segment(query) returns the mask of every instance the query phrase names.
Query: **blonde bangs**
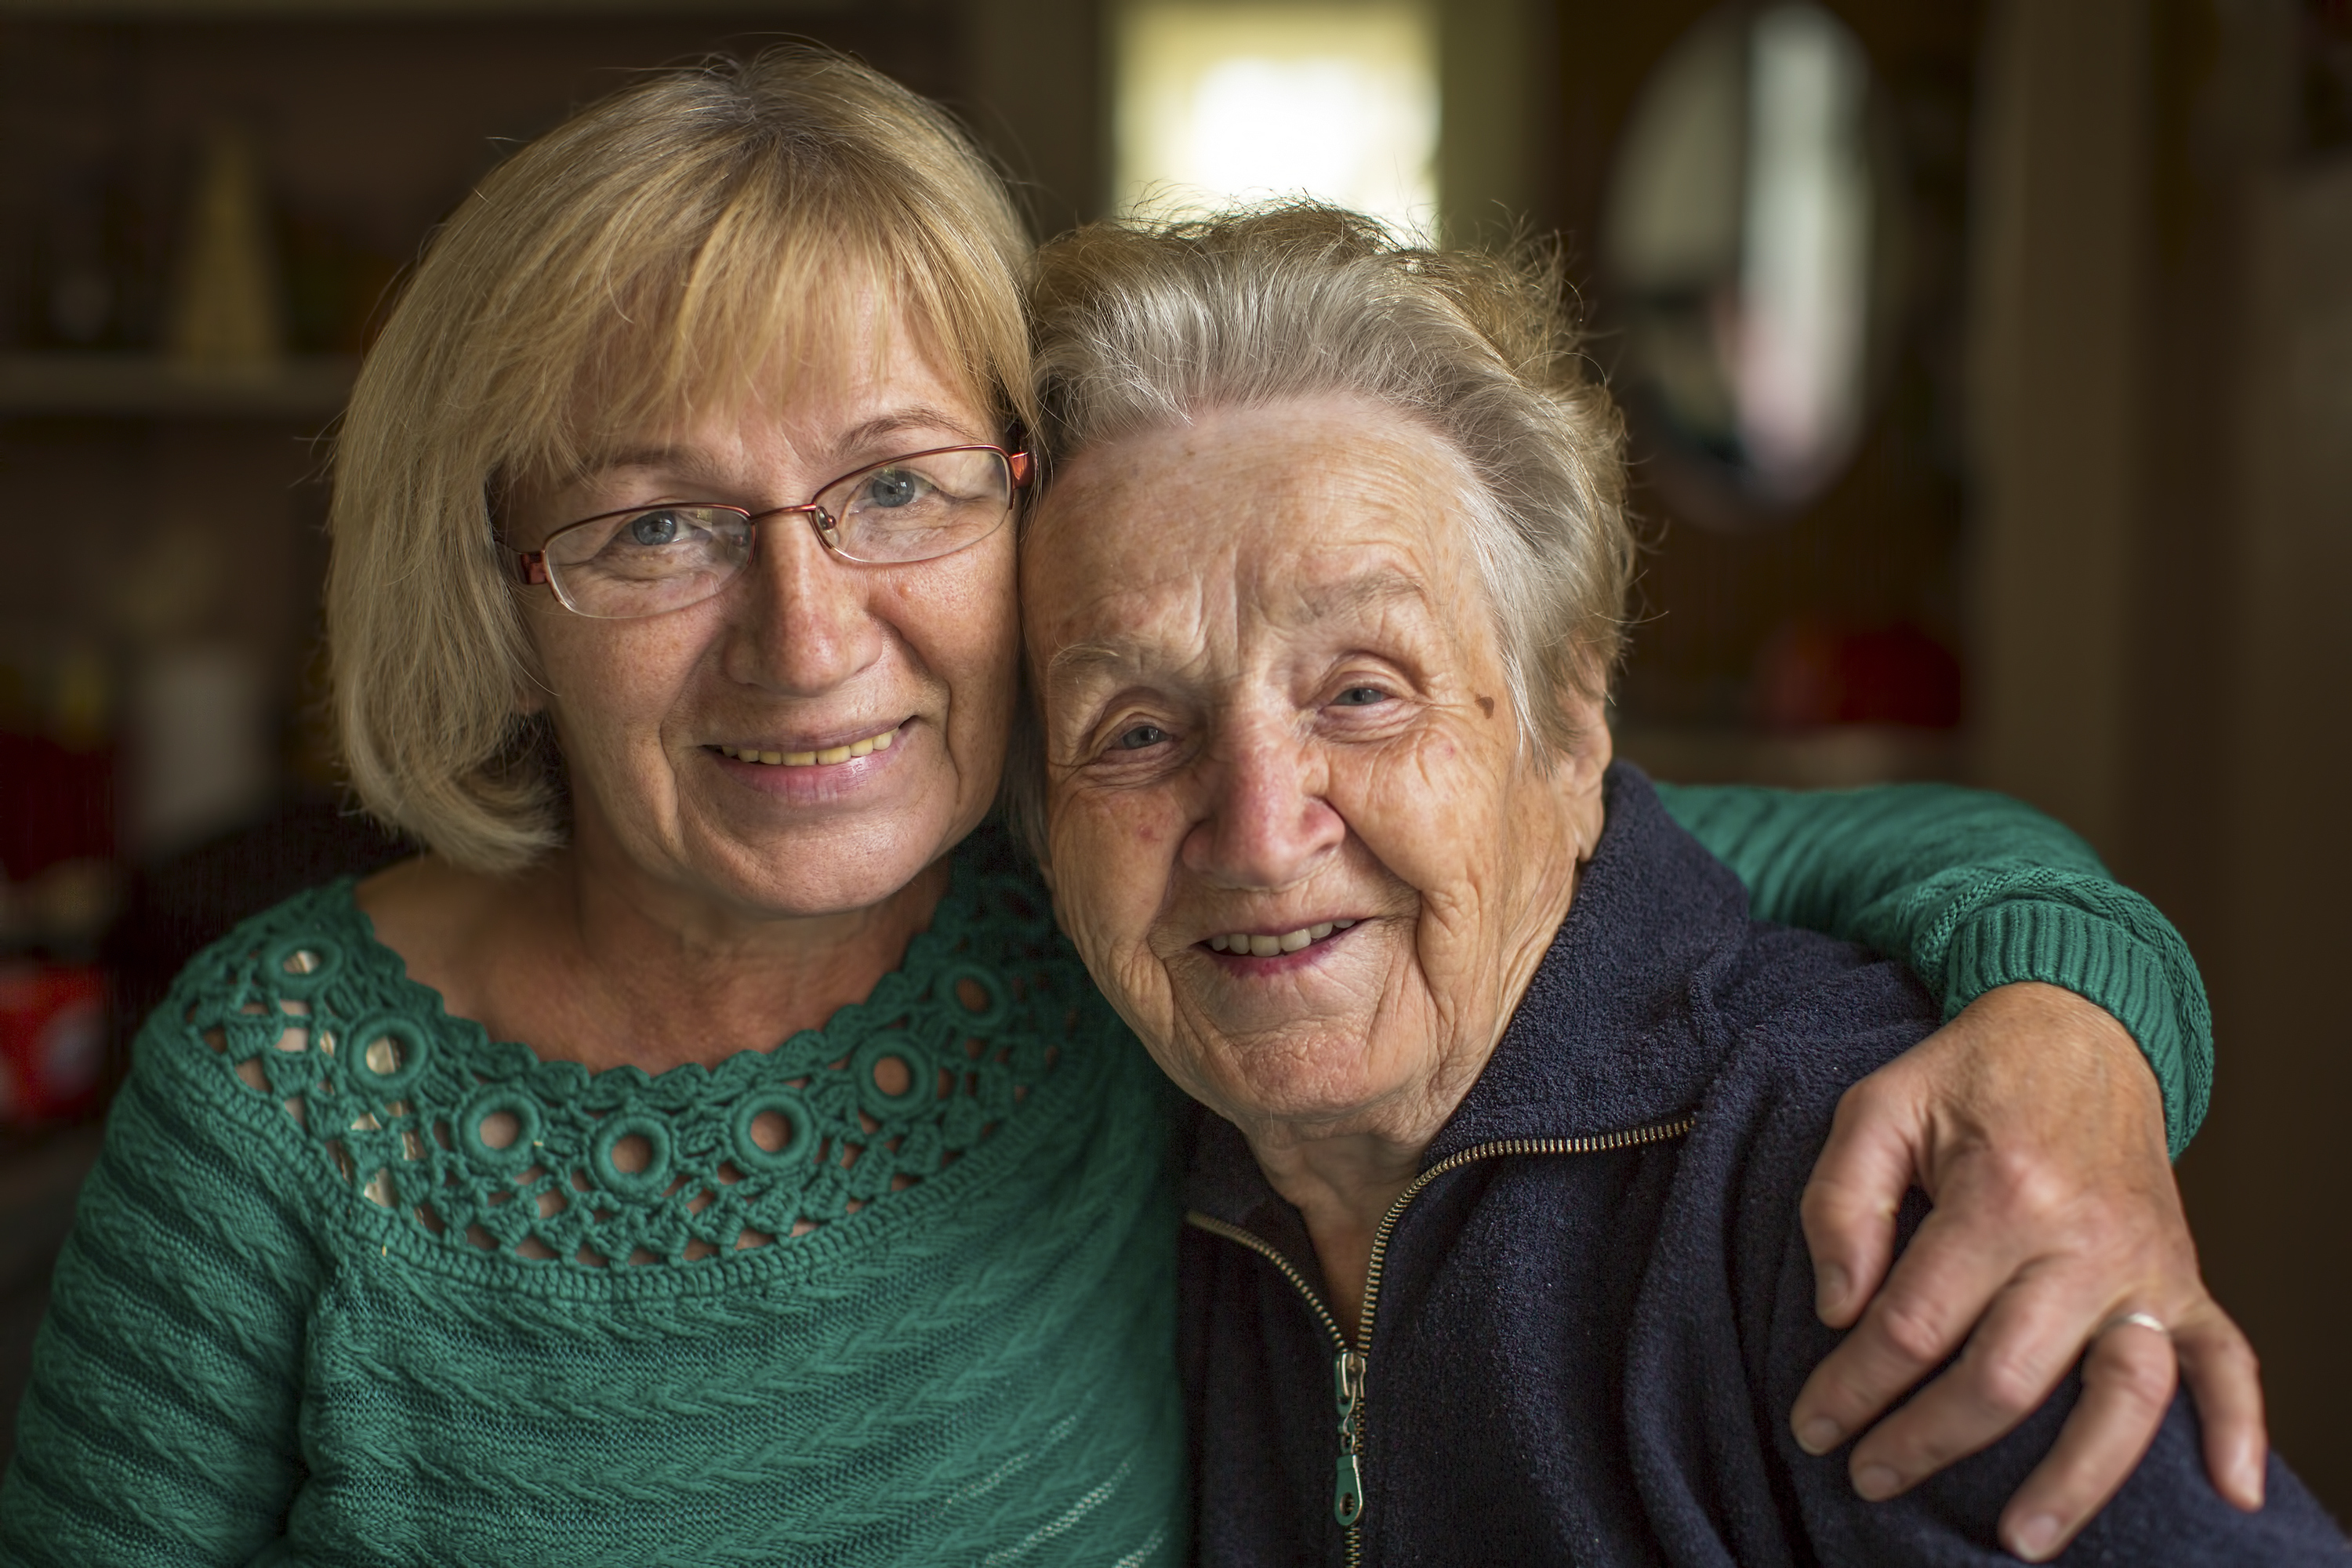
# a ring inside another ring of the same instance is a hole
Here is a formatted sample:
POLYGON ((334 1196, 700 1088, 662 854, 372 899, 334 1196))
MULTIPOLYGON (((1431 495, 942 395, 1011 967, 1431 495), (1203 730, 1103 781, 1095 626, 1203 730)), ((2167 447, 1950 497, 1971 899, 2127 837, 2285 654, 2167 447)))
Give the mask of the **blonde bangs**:
POLYGON ((1000 179, 941 110, 856 61, 800 47, 647 79, 534 141, 490 175, 435 240, 363 368, 337 443, 327 620, 339 731, 353 789, 367 810, 462 864, 511 870, 562 840, 556 770, 542 727, 524 718, 535 673, 495 531, 494 497, 505 483, 578 473, 614 439, 741 406, 777 364, 823 374, 861 334, 887 353, 891 333, 863 331, 869 322, 901 323, 992 420, 1034 428, 1019 275, 1028 242, 1000 179))
POLYGON ((836 374, 849 344, 864 342, 877 371, 899 344, 892 331, 901 327, 1002 436, 1012 426, 1030 426, 1025 324, 1003 289, 974 290, 969 278, 1001 270, 1003 262, 969 246, 966 226, 902 199, 877 207, 868 194, 790 167, 739 170, 731 191, 692 250, 642 247, 610 259, 581 258, 569 277, 548 279, 547 295, 579 299, 591 289, 608 301, 602 310, 557 312, 520 342, 524 353, 488 392, 509 433, 493 464, 508 478, 553 478, 579 473, 617 441, 735 410, 797 374, 836 374))

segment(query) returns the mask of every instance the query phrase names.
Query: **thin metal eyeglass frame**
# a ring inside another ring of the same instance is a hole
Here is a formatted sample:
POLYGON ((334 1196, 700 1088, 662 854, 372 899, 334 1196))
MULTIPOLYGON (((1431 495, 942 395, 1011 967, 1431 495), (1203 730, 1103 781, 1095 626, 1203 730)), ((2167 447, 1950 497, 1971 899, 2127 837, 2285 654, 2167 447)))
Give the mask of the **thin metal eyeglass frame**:
MULTIPOLYGON (((1033 455, 1027 451, 982 442, 917 450, 860 465, 820 485, 806 502, 757 511, 716 502, 673 502, 625 508, 593 515, 553 531, 539 551, 510 551, 517 580, 524 585, 549 585, 564 609, 582 615, 555 585, 546 561, 547 547, 562 535, 610 519, 673 507, 730 511, 743 518, 747 525, 795 512, 805 517, 829 556, 856 565, 915 565, 949 557, 992 535, 995 530, 944 553, 907 562, 871 562, 843 552, 827 535, 834 520, 817 502, 827 490, 863 474, 921 458, 961 452, 992 451, 1004 460, 1010 483, 1006 517, 1012 515, 1013 499, 1029 488, 1036 468, 1033 455)), ((756 557, 759 531, 754 528, 743 563, 748 566, 756 557)), ((601 619, 642 617, 591 616, 601 619)))

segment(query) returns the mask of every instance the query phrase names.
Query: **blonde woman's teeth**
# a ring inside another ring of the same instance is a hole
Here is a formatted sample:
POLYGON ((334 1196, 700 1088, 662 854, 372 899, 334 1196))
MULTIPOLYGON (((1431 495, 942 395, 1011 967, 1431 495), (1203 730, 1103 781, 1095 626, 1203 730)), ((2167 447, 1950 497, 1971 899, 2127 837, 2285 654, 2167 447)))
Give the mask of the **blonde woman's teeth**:
POLYGON ((1297 952, 1332 934, 1336 931, 1348 929, 1357 922, 1351 920, 1320 923, 1277 935, 1255 935, 1242 933, 1211 936, 1207 943, 1213 951, 1265 958, 1297 952))
POLYGON ((780 752, 720 744, 717 749, 724 755, 732 759, 774 766, 799 767, 838 763, 889 749, 897 738, 898 726, 887 731, 845 745, 810 752, 780 752))

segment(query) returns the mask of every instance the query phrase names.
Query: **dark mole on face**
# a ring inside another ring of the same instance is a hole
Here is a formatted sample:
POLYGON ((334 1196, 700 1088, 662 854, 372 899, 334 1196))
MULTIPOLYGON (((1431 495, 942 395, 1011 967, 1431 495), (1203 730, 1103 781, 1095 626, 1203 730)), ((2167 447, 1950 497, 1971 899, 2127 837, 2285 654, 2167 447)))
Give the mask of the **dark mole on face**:
POLYGON ((1490 719, 1493 715, 1495 709, 1495 702, 1491 697, 1481 695, 1475 700, 1484 714, 1490 719))

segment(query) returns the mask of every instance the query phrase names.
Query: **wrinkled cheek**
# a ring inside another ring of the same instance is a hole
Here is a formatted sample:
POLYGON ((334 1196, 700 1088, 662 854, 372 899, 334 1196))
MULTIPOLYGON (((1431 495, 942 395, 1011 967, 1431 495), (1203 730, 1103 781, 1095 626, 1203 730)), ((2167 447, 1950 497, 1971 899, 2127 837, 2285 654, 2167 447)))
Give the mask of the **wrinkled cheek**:
POLYGON ((1349 823, 1388 871, 1425 900, 1434 898, 1454 904, 1475 900, 1477 889, 1503 871, 1525 847, 1502 831, 1491 805, 1474 790, 1402 792, 1383 798, 1376 808, 1363 813, 1363 826, 1349 823))
POLYGON ((1175 1005, 1168 974, 1163 965, 1146 948, 1127 946, 1107 954, 1087 957, 1087 968, 1112 1005, 1165 1069, 1181 1077, 1183 1064, 1168 1059, 1165 1052, 1174 1034, 1175 1005))
POLYGON ((1056 834, 1051 842, 1058 903, 1066 930, 1089 964, 1108 963, 1112 952, 1137 941, 1139 914, 1135 891, 1150 870, 1122 853, 1118 838, 1092 829, 1091 824, 1077 830, 1056 834))

